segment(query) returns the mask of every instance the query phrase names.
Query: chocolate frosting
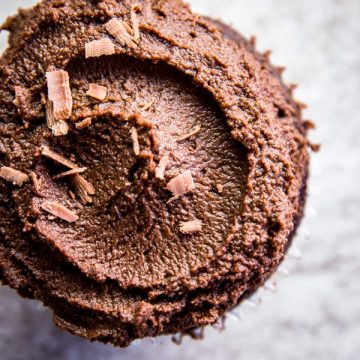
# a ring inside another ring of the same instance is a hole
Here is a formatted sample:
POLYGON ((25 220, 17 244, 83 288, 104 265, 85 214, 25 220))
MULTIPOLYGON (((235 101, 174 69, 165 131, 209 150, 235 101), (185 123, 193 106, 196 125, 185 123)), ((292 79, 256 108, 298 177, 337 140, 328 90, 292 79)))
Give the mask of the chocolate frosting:
POLYGON ((0 278, 24 296, 39 299, 53 310, 56 324, 72 333, 91 339, 126 347, 134 339, 184 331, 214 323, 245 296, 256 289, 271 275, 282 260, 302 214, 308 159, 307 125, 301 120, 301 106, 292 99, 292 90, 281 82, 281 70, 270 65, 267 56, 257 53, 253 44, 225 25, 193 14, 182 1, 137 1, 136 12, 141 37, 137 46, 122 45, 108 33, 104 24, 114 18, 130 21, 131 1, 48 0, 7 20, 2 28, 10 31, 9 46, 0 61, 0 164, 36 176, 36 182, 18 187, 0 179, 0 278), (69 133, 65 136, 53 136, 46 123, 46 71, 60 68, 69 74, 73 105, 69 133), (86 169, 84 176, 96 189, 91 203, 81 203, 70 177, 54 179, 65 167, 41 155, 44 145, 86 169), (85 44, 104 37, 112 39, 116 54, 85 59, 85 44), (167 183, 189 169, 196 188, 173 200, 167 183), (77 221, 69 223, 42 210, 43 201, 58 202, 79 216, 77 221), (86 95, 90 82, 107 87, 107 99, 99 100, 86 95), (193 220, 201 220, 201 231, 186 234, 181 231, 181 224, 193 220), (168 159, 164 178, 156 176, 156 170, 164 156, 168 159), (91 118, 91 125, 83 130, 74 125, 91 118), (133 131, 137 134, 139 152, 134 151, 133 131))

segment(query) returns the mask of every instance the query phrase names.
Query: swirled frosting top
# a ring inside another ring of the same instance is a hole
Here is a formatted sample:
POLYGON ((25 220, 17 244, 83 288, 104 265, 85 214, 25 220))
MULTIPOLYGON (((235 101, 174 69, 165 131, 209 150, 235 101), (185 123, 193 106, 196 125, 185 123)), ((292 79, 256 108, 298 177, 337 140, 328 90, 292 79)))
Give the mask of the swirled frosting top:
POLYGON ((223 26, 193 14, 181 1, 133 1, 48 0, 9 19, 3 27, 11 32, 9 46, 0 61, 0 162, 1 167, 0 272, 4 280, 25 295, 41 299, 54 310, 56 322, 64 328, 82 336, 124 346, 136 338, 186 330, 213 322, 271 275, 282 259, 302 206, 301 199, 308 163, 306 127, 301 120, 300 106, 291 98, 291 90, 281 83, 279 70, 269 65, 266 57, 255 52, 253 45, 223 26))

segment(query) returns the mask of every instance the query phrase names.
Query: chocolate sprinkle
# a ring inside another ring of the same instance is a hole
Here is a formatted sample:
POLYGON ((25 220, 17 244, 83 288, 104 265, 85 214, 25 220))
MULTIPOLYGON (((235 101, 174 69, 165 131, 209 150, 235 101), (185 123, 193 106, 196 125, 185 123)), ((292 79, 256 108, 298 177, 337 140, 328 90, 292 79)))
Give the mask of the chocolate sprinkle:
POLYGON ((202 228, 202 222, 199 220, 190 220, 192 221, 182 222, 180 225, 180 229, 182 233, 186 234, 190 234, 198 232, 201 232, 202 228))
POLYGON ((0 170, 0 177, 9 182, 13 184, 18 186, 22 186, 25 182, 27 182, 29 178, 28 175, 22 172, 17 170, 10 167, 1 167, 0 170))
POLYGON ((78 167, 75 163, 52 150, 48 147, 46 146, 42 146, 41 149, 41 153, 43 156, 48 158, 71 169, 77 169, 78 167))
POLYGON ((175 200, 181 196, 195 189, 196 187, 192 177, 191 171, 190 170, 186 170, 186 171, 172 179, 172 180, 168 182, 167 187, 172 193, 174 197, 170 199, 169 202, 171 202, 175 200))
POLYGON ((46 201, 45 200, 42 204, 42 209, 47 212, 57 217, 70 223, 76 222, 79 218, 74 212, 70 210, 66 207, 56 202, 46 201))
POLYGON ((85 44, 85 55, 86 59, 88 58, 95 57, 99 57, 103 55, 111 55, 115 54, 115 47, 112 41, 108 38, 101 38, 103 39, 96 40, 85 44))

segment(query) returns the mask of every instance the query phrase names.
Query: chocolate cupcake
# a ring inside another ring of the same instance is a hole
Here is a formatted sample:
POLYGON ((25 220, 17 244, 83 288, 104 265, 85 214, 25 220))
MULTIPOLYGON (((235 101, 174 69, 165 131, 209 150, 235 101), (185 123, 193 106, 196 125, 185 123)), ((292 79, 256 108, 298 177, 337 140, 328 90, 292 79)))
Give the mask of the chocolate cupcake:
POLYGON ((194 15, 182 1, 48 0, 7 20, 1 29, 10 30, 9 46, 0 59, 0 279, 26 297, 40 300, 53 311, 55 323, 61 328, 85 338, 125 347, 135 339, 185 332, 214 323, 264 283, 281 263, 302 216, 309 160, 306 134, 310 124, 302 120, 301 105, 294 101, 291 88, 282 83, 281 70, 270 65, 267 54, 257 53, 253 44, 224 24, 194 15))

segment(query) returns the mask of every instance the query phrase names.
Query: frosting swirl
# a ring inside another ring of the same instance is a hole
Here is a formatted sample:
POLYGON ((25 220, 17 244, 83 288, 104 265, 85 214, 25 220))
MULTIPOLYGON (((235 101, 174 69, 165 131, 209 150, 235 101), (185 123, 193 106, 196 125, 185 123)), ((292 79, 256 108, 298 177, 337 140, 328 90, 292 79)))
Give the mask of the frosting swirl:
POLYGON ((180 1, 138 1, 135 8, 131 1, 94 1, 76 0, 71 2, 48 0, 8 20, 3 27, 11 32, 10 44, 0 61, 0 139, 3 150, 0 156, 0 165, 16 169, 32 177, 33 181, 18 187, 1 180, 0 261, 0 277, 23 295, 38 298, 53 309, 56 323, 69 331, 87 338, 127 346, 133 339, 187 330, 213 323, 264 282, 274 271, 282 259, 301 215, 308 162, 306 126, 301 119, 301 107, 292 99, 291 90, 282 83, 279 70, 271 66, 265 56, 256 52, 253 45, 225 26, 195 15, 180 1), (54 134, 46 122, 46 111, 49 120, 49 94, 46 84, 46 72, 66 70, 71 90, 71 114, 63 134, 54 134), (97 50, 85 46, 105 38, 110 39, 114 47, 100 48, 104 56, 93 56, 97 50), (44 206, 44 202, 61 206, 56 209, 44 206), (117 26, 109 28, 109 20, 117 26))

